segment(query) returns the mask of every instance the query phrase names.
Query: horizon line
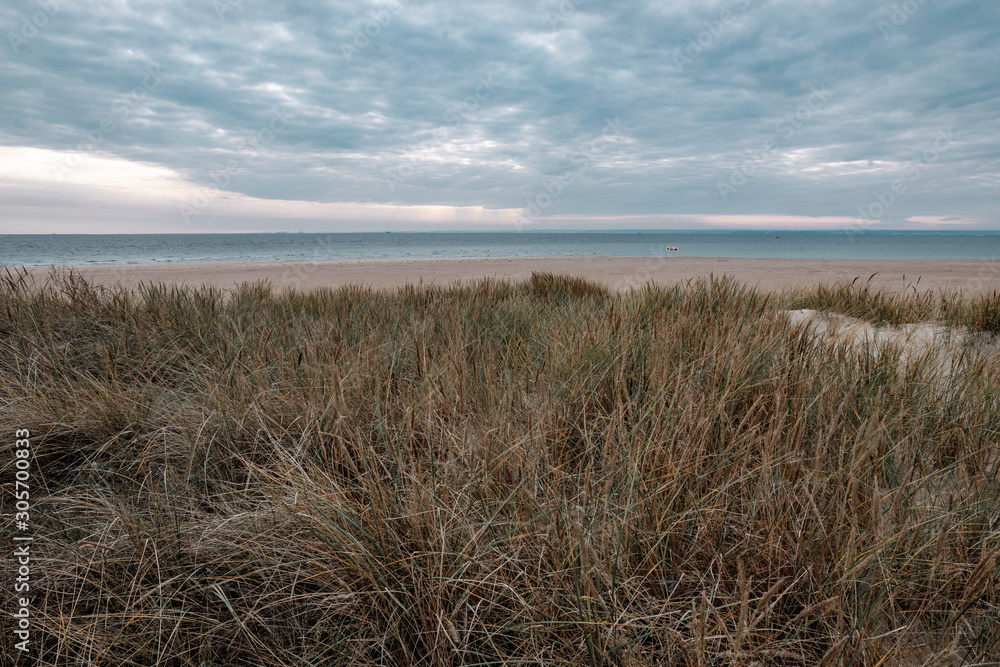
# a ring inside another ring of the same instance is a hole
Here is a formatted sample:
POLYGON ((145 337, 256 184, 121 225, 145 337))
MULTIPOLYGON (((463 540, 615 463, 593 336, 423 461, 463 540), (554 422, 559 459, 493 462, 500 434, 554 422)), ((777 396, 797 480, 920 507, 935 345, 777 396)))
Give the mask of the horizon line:
POLYGON ((218 230, 194 232, 190 231, 110 232, 0 232, 0 236, 137 236, 170 235, 266 235, 282 234, 295 235, 320 234, 448 234, 452 233, 475 234, 595 233, 677 234, 722 234, 731 233, 754 234, 770 234, 865 235, 912 233, 932 234, 936 233, 957 234, 1000 234, 1000 229, 950 229, 946 227, 936 228, 899 228, 875 230, 869 229, 818 229, 760 228, 750 229, 737 227, 727 228, 714 227, 707 229, 676 229, 632 228, 620 229, 580 228, 497 229, 477 230, 464 229, 351 231, 262 230, 218 230))

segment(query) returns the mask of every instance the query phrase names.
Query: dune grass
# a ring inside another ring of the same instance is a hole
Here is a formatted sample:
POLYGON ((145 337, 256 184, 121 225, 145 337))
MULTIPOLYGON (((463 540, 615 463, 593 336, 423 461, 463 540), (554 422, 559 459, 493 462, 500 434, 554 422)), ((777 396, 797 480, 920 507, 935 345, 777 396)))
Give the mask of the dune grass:
POLYGON ((871 282, 876 274, 872 274, 866 281, 857 276, 852 282, 791 290, 783 297, 788 308, 795 309, 806 308, 839 313, 875 323, 897 326, 902 324, 935 321, 945 325, 965 328, 974 332, 982 332, 992 336, 1000 335, 1000 292, 974 295, 970 297, 957 293, 926 291, 918 290, 919 279, 908 286, 907 291, 895 293, 872 289, 871 282))
MULTIPOLYGON (((996 473, 1000 423, 1000 364, 993 356, 960 363, 944 381, 917 360, 902 372, 895 354, 822 345, 778 315, 784 297, 753 291, 724 278, 616 294, 587 281, 540 274, 520 284, 486 281, 458 286, 273 292, 265 283, 220 290, 149 286, 134 290, 97 288, 66 271, 37 286, 21 272, 0 281, 0 419, 4 484, 13 479, 13 430, 28 427, 33 435, 33 655, 18 665, 906 665, 997 664, 1000 651, 1000 482, 996 473)), ((988 307, 952 301, 951 318, 990 318, 988 307)), ((899 312, 924 312, 924 300, 894 296, 899 312)), ((0 632, 0 652, 13 657, 13 634, 0 632)), ((4 585, 4 609, 13 609, 13 591, 4 585)))

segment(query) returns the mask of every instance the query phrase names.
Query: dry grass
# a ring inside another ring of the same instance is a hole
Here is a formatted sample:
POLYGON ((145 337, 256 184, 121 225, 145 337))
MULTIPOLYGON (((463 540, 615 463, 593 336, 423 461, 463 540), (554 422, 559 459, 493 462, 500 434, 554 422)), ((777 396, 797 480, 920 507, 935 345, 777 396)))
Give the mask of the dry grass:
POLYGON ((879 324, 899 325, 935 320, 947 325, 961 327, 995 336, 1000 334, 1000 292, 995 291, 990 294, 973 295, 970 299, 959 293, 944 293, 918 289, 919 279, 909 285, 905 293, 892 293, 871 289, 871 282, 877 274, 873 274, 864 282, 859 276, 849 283, 792 290, 783 296, 790 309, 813 309, 840 313, 879 324))
MULTIPOLYGON (((487 281, 456 287, 274 293, 261 283, 231 292, 147 286, 135 292, 95 288, 66 272, 38 286, 16 273, 0 284, 0 395, 4 480, 11 479, 13 429, 31 428, 36 563, 32 583, 34 656, 23 664, 57 665, 524 665, 842 665, 997 664, 1000 638, 1000 484, 997 477, 1000 398, 995 357, 956 367, 944 387, 918 360, 902 374, 892 353, 855 352, 820 344, 778 315, 784 298, 754 292, 724 279, 615 295, 595 284, 541 275, 519 285, 487 281)), ((894 307, 924 312, 921 297, 898 297, 894 307)), ((954 302, 952 317, 972 316, 975 306, 954 302)), ((0 652, 14 656, 12 633, 2 632, 0 652)), ((12 590, 4 586, 4 607, 13 609, 12 590)))

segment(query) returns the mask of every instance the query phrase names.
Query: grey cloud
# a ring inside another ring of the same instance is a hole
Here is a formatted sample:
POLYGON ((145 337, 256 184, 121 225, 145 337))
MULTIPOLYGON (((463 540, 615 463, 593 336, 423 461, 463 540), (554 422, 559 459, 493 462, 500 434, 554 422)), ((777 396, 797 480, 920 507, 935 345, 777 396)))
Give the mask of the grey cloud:
POLYGON ((522 207, 544 180, 573 169, 575 155, 600 135, 608 118, 619 118, 626 131, 622 140, 608 143, 574 178, 545 214, 730 214, 851 215, 946 126, 954 128, 956 139, 885 219, 922 215, 996 216, 1000 119, 1000 5, 969 0, 927 0, 898 27, 892 21, 893 3, 736 0, 717 2, 621 3, 561 3, 416 1, 259 3, 231 0, 222 13, 211 3, 188 1, 104 3, 67 1, 15 54, 6 38, 40 7, 23 0, 1 6, 0 144, 70 150, 109 117, 117 122, 97 148, 105 153, 171 168, 199 186, 208 183, 212 172, 245 155, 247 139, 264 130, 276 109, 287 108, 290 119, 228 185, 233 191, 271 199, 522 207), (729 202, 719 197, 717 184, 778 131, 777 124, 805 104, 814 86, 830 91, 832 99, 779 144, 729 202), (121 115, 122 104, 153 66, 163 83, 121 115), (413 169, 391 189, 386 174, 408 159, 413 169), (468 105, 485 75, 495 88, 488 97, 468 105))

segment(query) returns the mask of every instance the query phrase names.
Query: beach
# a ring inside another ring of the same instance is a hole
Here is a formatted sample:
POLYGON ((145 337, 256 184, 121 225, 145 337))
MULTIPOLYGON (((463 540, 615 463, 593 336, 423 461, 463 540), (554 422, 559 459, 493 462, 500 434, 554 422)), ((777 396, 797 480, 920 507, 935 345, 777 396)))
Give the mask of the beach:
MULTIPOLYGON (((1000 288, 1000 260, 882 260, 643 257, 562 257, 552 258, 374 259, 358 260, 207 262, 90 266, 76 267, 84 276, 98 284, 134 287, 144 282, 194 286, 205 285, 227 288, 246 282, 266 280, 276 289, 294 288, 300 290, 356 284, 386 289, 420 283, 442 286, 485 278, 523 280, 535 272, 549 272, 586 278, 619 291, 640 287, 651 280, 660 284, 672 284, 702 277, 727 275, 741 282, 769 291, 850 281, 858 277, 865 282, 873 273, 872 287, 892 291, 961 291, 972 294, 988 294, 1000 288)), ((45 278, 48 268, 38 267, 30 270, 38 278, 45 278)))

